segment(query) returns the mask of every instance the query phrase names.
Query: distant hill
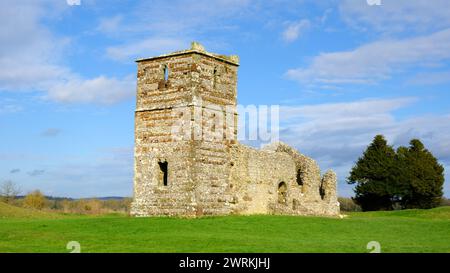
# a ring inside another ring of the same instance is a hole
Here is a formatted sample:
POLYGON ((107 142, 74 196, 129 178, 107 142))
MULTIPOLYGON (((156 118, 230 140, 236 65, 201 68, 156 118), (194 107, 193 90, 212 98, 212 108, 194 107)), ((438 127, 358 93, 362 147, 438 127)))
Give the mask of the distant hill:
POLYGON ((109 197, 99 197, 97 199, 97 197, 93 199, 106 200, 122 200, 127 198, 131 198, 129 197, 124 197, 113 196, 109 197))
MULTIPOLYGON (((122 200, 126 198, 131 198, 129 197, 111 196, 104 197, 100 197, 82 198, 77 198, 59 197, 49 196, 45 196, 47 200, 55 201, 70 200, 68 201, 79 200, 89 199, 108 200, 122 200)), ((25 198, 24 194, 19 196, 16 196, 17 199, 21 199, 25 198)))

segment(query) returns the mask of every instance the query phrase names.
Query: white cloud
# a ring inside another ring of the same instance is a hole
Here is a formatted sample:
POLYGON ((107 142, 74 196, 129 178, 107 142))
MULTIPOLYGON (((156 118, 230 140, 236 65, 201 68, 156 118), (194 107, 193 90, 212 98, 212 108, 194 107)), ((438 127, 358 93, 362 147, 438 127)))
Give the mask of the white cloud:
MULTIPOLYGON (((75 102, 88 103, 94 102, 99 103, 113 103, 129 97, 134 92, 133 82, 128 78, 119 79, 102 76, 86 79, 63 64, 62 55, 72 46, 69 38, 54 36, 42 22, 43 17, 47 19, 62 14, 67 6, 63 1, 48 1, 44 2, 19 0, 2 6, 0 10, 0 52, 0 91, 38 91, 44 93, 44 97, 60 102, 71 103, 75 102)), ((3 109, 2 112, 15 110, 10 105, 9 109, 3 109)))
POLYGON ((327 8, 320 19, 320 23, 322 24, 325 24, 329 17, 329 16, 333 11, 333 9, 329 8, 328 9, 327 8))
POLYGON ((108 34, 113 30, 115 36, 122 40, 119 44, 108 47, 105 54, 113 60, 124 61, 141 57, 156 55, 176 50, 186 49, 191 41, 201 39, 202 43, 210 41, 211 44, 221 44, 220 38, 221 34, 212 38, 213 33, 222 33, 231 29, 240 28, 232 22, 225 20, 231 18, 237 18, 248 13, 248 10, 253 9, 251 0, 220 0, 212 1, 204 0, 192 1, 188 4, 184 1, 178 0, 174 1, 142 1, 131 7, 126 14, 113 16, 109 18, 103 18, 96 29, 108 34), (210 34, 206 37, 200 37, 206 33, 210 34))
POLYGON ((92 79, 73 79, 55 84, 49 88, 47 98, 51 99, 58 102, 69 103, 93 103, 112 104, 132 97, 135 93, 135 80, 133 76, 129 76, 122 79, 111 78, 100 76, 92 79))
POLYGON ((288 24, 287 28, 284 31, 282 35, 284 40, 287 42, 292 42, 298 39, 302 34, 302 33, 310 27, 310 21, 306 19, 304 19, 297 22, 292 23, 288 24))
POLYGON ((248 10, 253 9, 252 0, 218 0, 212 1, 204 0, 190 1, 187 5, 186 1, 180 0, 175 0, 171 1, 140 1, 131 6, 124 14, 111 16, 110 18, 102 18, 96 28, 98 30, 107 33, 114 31, 123 36, 133 34, 162 37, 182 37, 191 36, 192 33, 197 33, 213 29, 225 29, 229 24, 224 19, 237 16, 243 16, 248 10))
POLYGON ((223 28, 225 23, 223 19, 244 14, 248 8, 252 8, 252 0, 214 0, 216 1, 202 0, 192 1, 188 4, 182 0, 176 0, 174 1, 154 1, 150 2, 146 1, 141 2, 133 11, 137 19, 133 24, 132 28, 125 28, 131 31, 150 31, 154 33, 179 36, 188 32, 196 32, 207 29, 216 28, 223 28))
POLYGON ((14 1, 11 3, 3 5, 0 11, 0 50, 1 53, 0 58, 0 90, 21 88, 20 89, 31 88, 59 77, 66 71, 57 65, 56 61, 60 55, 63 47, 67 44, 68 40, 63 38, 55 38, 46 28, 41 25, 40 20, 43 16, 48 16, 45 8, 52 10, 54 6, 39 5, 37 2, 14 1))
POLYGON ((359 47, 354 50, 328 53, 323 53, 313 58, 309 67, 293 69, 288 70, 287 75, 290 78, 304 83, 313 84, 366 84, 375 83, 390 78, 392 74, 401 72, 408 68, 421 67, 438 66, 450 58, 450 29, 449 29, 425 36, 400 40, 384 40, 370 43, 359 47))
POLYGON ((97 27, 96 30, 104 33, 108 33, 110 34, 116 32, 118 32, 117 31, 122 23, 123 19, 123 16, 121 15, 114 15, 116 16, 105 18, 101 18, 97 27))
POLYGON ((419 73, 415 75, 409 80, 408 81, 409 84, 426 85, 433 85, 446 83, 450 82, 450 71, 442 71, 438 72, 433 72, 419 73))
POLYGON ((334 103, 304 106, 294 107, 281 107, 280 118, 283 122, 282 129, 280 136, 296 143, 302 149, 310 150, 316 157, 322 157, 328 154, 333 155, 338 155, 339 159, 344 154, 338 150, 346 149, 345 156, 350 152, 363 146, 375 135, 382 132, 385 132, 388 127, 393 126, 396 122, 392 112, 396 110, 410 105, 417 100, 414 98, 396 98, 398 99, 379 100, 366 100, 342 103, 334 103), (330 152, 333 150, 337 150, 336 152, 330 152))
POLYGON ((89 154, 80 154, 78 151, 73 154, 65 153, 62 155, 52 155, 47 152, 45 154, 38 154, 30 150, 28 155, 12 154, 0 154, 0 160, 3 165, 8 164, 14 167, 7 168, 8 175, 12 177, 12 170, 17 169, 14 173, 14 181, 26 192, 36 189, 39 189, 45 193, 57 196, 78 198, 85 197, 126 196, 131 196, 133 187, 133 146, 126 146, 122 147, 104 147, 91 150, 89 154), (30 179, 34 176, 40 179, 30 179))
POLYGON ((335 118, 339 117, 346 118, 355 118, 356 115, 360 117, 374 116, 395 110, 409 105, 418 100, 415 98, 400 98, 385 100, 387 99, 369 99, 353 102, 333 103, 314 105, 309 105, 298 107, 283 106, 281 113, 284 119, 290 120, 290 119, 299 117, 306 118, 325 120, 328 118, 335 118))
POLYGON ((0 101, 0 114, 6 114, 15 113, 19 112, 23 110, 23 107, 16 102, 15 100, 7 99, 3 99, 1 100, 0 101))
POLYGON ((180 39, 166 38, 149 38, 138 42, 132 43, 128 43, 123 45, 115 46, 107 48, 107 54, 110 58, 121 61, 129 61, 133 59, 151 56, 159 55, 164 53, 173 51, 180 50, 187 48, 188 42, 184 41, 180 39))
MULTIPOLYGON (((372 140, 375 135, 384 134, 390 143, 396 146, 407 145, 412 138, 420 138, 431 152, 444 164, 450 165, 450 141, 448 137, 450 133, 450 114, 438 116, 434 115, 412 117, 405 119, 399 119, 395 117, 394 112, 417 103, 417 98, 398 98, 394 99, 378 99, 302 106, 280 107, 280 116, 281 124, 280 139, 294 146, 301 152, 317 160, 323 169, 331 168, 336 170, 342 185, 353 164, 372 140)), ((343 189, 349 190, 344 184, 343 189)))
MULTIPOLYGON (((99 151, 88 158, 76 158, 65 157, 64 160, 60 160, 61 164, 53 164, 46 169, 45 176, 45 183, 41 183, 37 185, 45 194, 50 192, 54 195, 78 198, 85 197, 126 196, 131 196, 133 187, 133 147, 125 147, 117 148, 99 151)), ((27 184, 23 186, 31 187, 27 184)), ((29 182, 25 181, 24 184, 29 182)))
POLYGON ((345 22, 354 27, 359 29, 382 32, 387 34, 390 33, 397 33, 401 32, 406 33, 417 32, 436 31, 441 29, 450 27, 450 10, 448 7, 448 0, 381 0, 382 5, 378 6, 370 6, 363 0, 343 0, 339 2, 339 8, 341 15, 345 22))

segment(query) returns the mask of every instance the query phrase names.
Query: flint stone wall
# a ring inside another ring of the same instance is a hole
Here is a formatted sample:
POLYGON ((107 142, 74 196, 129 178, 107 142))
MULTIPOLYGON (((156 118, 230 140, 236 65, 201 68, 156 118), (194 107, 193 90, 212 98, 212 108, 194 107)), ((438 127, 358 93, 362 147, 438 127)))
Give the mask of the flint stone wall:
POLYGON ((234 56, 225 56, 206 52, 201 45, 194 43, 192 49, 147 59, 138 60, 137 99, 135 118, 135 133, 134 198, 130 214, 138 216, 165 215, 195 217, 205 215, 254 214, 326 215, 333 216, 340 214, 336 194, 336 174, 330 170, 321 177, 319 166, 315 161, 299 153, 294 149, 283 143, 274 143, 259 150, 237 143, 237 130, 235 125, 223 124, 223 128, 209 128, 217 117, 228 113, 237 122, 236 105, 236 95, 238 58, 234 56), (183 125, 177 132, 172 131, 175 123, 183 125), (162 171, 162 164, 167 164, 167 172, 162 171), (169 78, 165 78, 165 69, 169 70, 169 78), (207 138, 204 132, 209 132, 207 138), (202 116, 200 120, 195 117, 202 116))

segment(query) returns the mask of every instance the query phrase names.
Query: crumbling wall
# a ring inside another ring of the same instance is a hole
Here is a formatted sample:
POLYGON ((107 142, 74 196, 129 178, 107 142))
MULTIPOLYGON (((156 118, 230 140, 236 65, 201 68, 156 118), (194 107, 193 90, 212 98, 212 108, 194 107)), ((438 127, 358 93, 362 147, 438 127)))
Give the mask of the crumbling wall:
POLYGON ((131 210, 132 215, 140 216, 159 215, 199 216, 204 215, 255 214, 337 215, 339 211, 336 194, 336 174, 329 170, 322 178, 319 167, 315 161, 283 143, 274 143, 261 149, 248 147, 237 142, 236 90, 238 59, 234 56, 229 57, 206 52, 201 45, 194 43, 192 49, 138 61, 137 99, 135 117, 135 155, 134 198, 131 210))
POLYGON ((278 202, 278 185, 283 182, 289 187, 286 204, 289 205, 292 195, 300 194, 300 189, 295 188, 295 163, 289 155, 285 153, 267 152, 259 150, 239 144, 235 144, 231 150, 231 163, 230 188, 232 192, 233 200, 233 213, 238 214, 269 214, 275 212, 273 205, 278 202))
POLYGON ((259 150, 239 144, 233 146, 231 153, 231 165, 230 186, 233 198, 233 212, 237 214, 287 214, 310 215, 327 215, 334 216, 340 214, 336 196, 336 175, 329 170, 321 179, 319 167, 315 161, 299 153, 288 145, 281 143, 274 143, 259 150), (321 188, 326 193, 322 199, 321 188))

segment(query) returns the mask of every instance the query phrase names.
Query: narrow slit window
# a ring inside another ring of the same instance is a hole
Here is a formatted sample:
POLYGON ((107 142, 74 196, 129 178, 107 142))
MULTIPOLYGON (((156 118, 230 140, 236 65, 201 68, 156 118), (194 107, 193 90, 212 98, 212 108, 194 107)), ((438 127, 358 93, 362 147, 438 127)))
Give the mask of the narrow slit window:
POLYGON ((164 68, 164 81, 168 82, 166 81, 168 81, 169 73, 169 69, 167 65, 165 65, 164 68))
POLYGON ((158 162, 160 170, 160 183, 164 186, 168 186, 168 165, 167 161, 163 161, 165 162, 158 162))
POLYGON ((213 87, 215 90, 216 86, 217 78, 218 70, 217 72, 217 67, 215 67, 213 71, 213 87))
POLYGON ((216 130, 216 114, 213 113, 211 116, 212 125, 211 130, 211 131, 213 134, 216 130))
POLYGON ((297 172, 296 181, 298 185, 302 186, 304 184, 303 181, 302 177, 302 173, 300 169, 298 169, 297 172))

